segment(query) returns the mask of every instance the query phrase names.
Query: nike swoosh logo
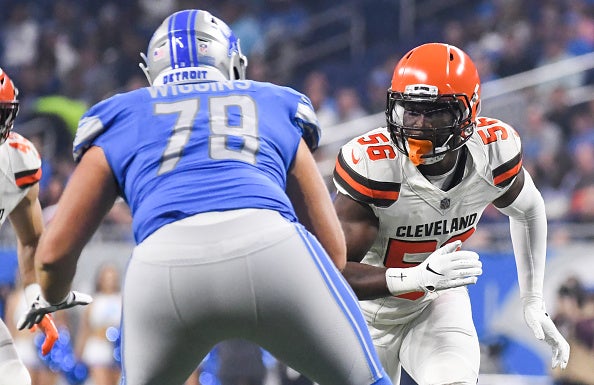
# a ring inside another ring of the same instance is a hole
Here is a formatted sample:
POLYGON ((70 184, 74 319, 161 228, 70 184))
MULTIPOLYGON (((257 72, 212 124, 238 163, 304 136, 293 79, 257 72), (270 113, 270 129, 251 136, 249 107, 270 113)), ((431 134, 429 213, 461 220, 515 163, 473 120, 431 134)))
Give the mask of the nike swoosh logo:
POLYGON ((437 275, 443 276, 445 274, 441 274, 437 272, 431 268, 430 267, 428 263, 426 266, 426 270, 427 270, 437 275))
POLYGON ((354 148, 351 152, 351 155, 352 161, 355 165, 359 163, 360 159, 361 158, 357 158, 355 157, 354 148))

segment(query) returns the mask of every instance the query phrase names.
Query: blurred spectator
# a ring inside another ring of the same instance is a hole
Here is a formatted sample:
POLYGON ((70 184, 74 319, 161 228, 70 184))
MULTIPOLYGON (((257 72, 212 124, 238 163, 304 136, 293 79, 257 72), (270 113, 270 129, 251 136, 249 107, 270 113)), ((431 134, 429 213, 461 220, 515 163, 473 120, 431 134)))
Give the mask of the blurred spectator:
POLYGON ((519 23, 501 33, 503 40, 500 45, 501 49, 496 62, 494 70, 499 77, 504 77, 509 76, 535 68, 535 66, 533 42, 531 38, 531 28, 522 23, 519 23))
POLYGON ((120 366, 119 353, 116 353, 114 342, 119 334, 122 301, 120 289, 121 282, 119 269, 115 265, 105 264, 98 269, 95 284, 95 290, 92 303, 85 307, 80 322, 75 351, 76 355, 89 367, 90 375, 94 385, 118 385, 120 376, 120 366))
POLYGON ((377 113, 384 112, 386 108, 386 103, 387 91, 390 86, 393 70, 398 60, 397 56, 389 56, 387 59, 372 69, 367 80, 366 99, 366 109, 371 113, 377 113))
POLYGON ((579 108, 576 108, 571 123, 571 138, 567 144, 568 152, 571 154, 575 153, 578 146, 583 143, 587 143, 594 144, 594 115, 592 115, 593 111, 583 107, 579 108))
POLYGON ((546 119, 556 124, 561 128, 563 135, 563 141, 565 144, 571 135, 571 122, 575 112, 573 108, 569 103, 568 87, 564 86, 560 86, 554 88, 550 93, 545 103, 546 119))
POLYGON ((567 44, 569 52, 574 55, 579 55, 594 51, 594 15, 592 11, 593 6, 592 2, 581 0, 572 0, 567 1, 568 7, 566 22, 569 29, 568 44, 567 44))
MULTIPOLYGON (((590 223, 594 222, 594 184, 590 184, 578 187, 573 193, 571 203, 571 217, 575 222, 590 223)), ((592 240, 594 240, 594 234, 589 237, 592 240)))
POLYGON ((79 52, 79 59, 76 66, 67 74, 68 81, 63 84, 63 92, 64 96, 80 101, 86 106, 92 105, 103 99, 105 95, 117 88, 118 84, 107 66, 100 61, 100 53, 96 46, 92 45, 84 45, 79 52))
POLYGON ((338 121, 338 114, 335 100, 331 95, 330 85, 326 74, 321 71, 311 71, 306 77, 303 90, 304 94, 309 97, 311 101, 318 118, 319 123, 322 128, 322 130, 337 123, 338 121))
MULTIPOLYGON (((13 2, 8 10, 6 19, 1 28, 2 44, 3 50, 2 61, 2 65, 7 72, 18 74, 19 67, 26 65, 31 65, 37 57, 37 45, 40 34, 39 24, 33 17, 31 6, 28 2, 13 2)), ((20 80, 15 83, 21 84, 20 80)))
POLYGON ((524 165, 532 175, 534 182, 538 185, 546 205, 547 218, 549 221, 558 220, 567 220, 571 198, 571 186, 566 185, 566 175, 571 169, 572 165, 570 156, 566 153, 564 147, 558 152, 541 152, 536 159, 526 159, 524 165))
POLYGON ((571 346, 571 357, 565 370, 557 368, 553 370, 554 385, 594 385, 594 352, 593 348, 594 336, 594 295, 585 291, 580 281, 575 277, 570 277, 558 288, 556 312, 553 319, 559 330, 567 339, 571 346))
POLYGON ((347 122, 368 115, 368 113, 363 106, 357 90, 353 87, 345 86, 347 87, 341 87, 337 89, 335 97, 338 116, 337 123, 347 122))
POLYGON ((254 7, 253 1, 247 0, 227 0, 221 3, 221 19, 226 20, 236 36, 240 41, 242 51, 249 59, 254 51, 265 52, 265 47, 266 43, 262 39, 262 27, 254 12, 259 11, 258 7, 254 7))
POLYGON ((589 349, 594 352, 594 291, 588 291, 585 296, 582 302, 582 317, 576 324, 575 337, 589 349))
POLYGON ((563 145, 561 128, 555 124, 546 119, 543 107, 539 104, 533 103, 527 107, 526 111, 525 124, 516 128, 520 134, 522 139, 522 144, 523 156, 532 159, 538 159, 542 153, 548 153, 559 154, 563 145))
POLYGON ((462 21, 456 19, 454 20, 449 20, 445 23, 442 34, 443 36, 442 42, 453 45, 461 49, 466 50, 467 40, 467 29, 462 21))
POLYGON ((284 40, 304 32, 308 24, 308 13, 306 8, 298 0, 261 0, 262 5, 261 8, 262 11, 261 16, 264 33, 267 39, 273 41, 281 37, 284 40))
POLYGON ((483 84, 487 83, 491 81, 499 79, 501 77, 495 71, 495 58, 494 54, 490 53, 485 49, 476 45, 470 47, 468 53, 472 57, 478 71, 480 79, 483 84))
POLYGON ((248 58, 247 77, 250 79, 257 81, 272 81, 268 76, 269 69, 268 64, 265 57, 262 53, 255 52, 248 58))
POLYGON ((582 306, 585 294, 584 288, 580 280, 574 276, 569 276, 557 290, 557 302, 555 307, 556 313, 552 318, 561 334, 568 339, 571 339, 575 337, 575 326, 580 318, 580 310, 582 306))
MULTIPOLYGON (((538 67, 539 66, 556 63, 576 56, 567 50, 567 41, 562 36, 556 36, 549 40, 545 41, 539 60, 537 62, 538 67)), ((536 87, 542 101, 545 101, 550 93, 556 88, 563 86, 571 88, 575 88, 584 84, 585 78, 585 73, 577 73, 575 74, 567 75, 554 80, 543 82, 536 87)))
POLYGON ((582 142, 577 144, 575 149, 572 154, 574 161, 574 169, 571 170, 566 178, 566 182, 571 189, 571 219, 578 222, 589 222, 594 221, 594 142, 582 142))

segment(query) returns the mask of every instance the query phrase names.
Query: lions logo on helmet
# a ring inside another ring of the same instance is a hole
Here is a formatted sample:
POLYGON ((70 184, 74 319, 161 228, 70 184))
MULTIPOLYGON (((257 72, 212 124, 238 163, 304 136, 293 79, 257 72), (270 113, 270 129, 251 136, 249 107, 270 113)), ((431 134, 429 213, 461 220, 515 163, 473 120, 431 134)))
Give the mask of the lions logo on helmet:
POLYGON ((241 52, 239 41, 228 26, 222 21, 206 11, 200 10, 183 10, 175 13, 166 18, 153 35, 148 45, 147 54, 140 53, 146 64, 139 64, 151 85, 176 84, 205 81, 219 81, 245 79, 246 75, 247 59, 241 52))

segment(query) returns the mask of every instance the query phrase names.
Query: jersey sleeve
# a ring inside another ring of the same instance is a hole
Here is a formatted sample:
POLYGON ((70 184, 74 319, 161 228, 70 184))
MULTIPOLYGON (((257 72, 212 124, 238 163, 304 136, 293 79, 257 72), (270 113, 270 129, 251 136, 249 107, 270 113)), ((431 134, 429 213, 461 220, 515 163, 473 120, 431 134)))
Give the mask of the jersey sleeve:
POLYGON ((486 148, 488 158, 488 162, 493 185, 502 188, 506 188, 511 184, 522 168, 522 157, 521 140, 519 135, 513 127, 499 120, 480 117, 476 133, 480 138, 482 143, 486 148))
POLYGON ((117 95, 100 102, 92 107, 83 115, 79 121, 77 130, 73 144, 73 155, 75 162, 79 162, 83 154, 104 131, 108 127, 110 122, 114 121, 121 111, 118 105, 123 105, 120 101, 121 95, 117 95))
POLYGON ((301 130, 303 138, 312 152, 316 150, 319 144, 321 135, 321 131, 315 111, 309 98, 302 94, 298 103, 294 119, 296 124, 301 130))
POLYGON ((40 181, 42 175, 41 164, 41 160, 40 156, 32 142, 15 132, 11 132, 5 144, 7 146, 15 182, 18 187, 22 189, 29 187, 40 181))
POLYGON ((394 173, 399 169, 393 166, 397 155, 390 143, 387 135, 382 129, 378 129, 350 141, 342 147, 337 157, 333 174, 334 183, 338 191, 362 203, 379 207, 388 207, 398 200, 401 184, 401 178, 394 173))

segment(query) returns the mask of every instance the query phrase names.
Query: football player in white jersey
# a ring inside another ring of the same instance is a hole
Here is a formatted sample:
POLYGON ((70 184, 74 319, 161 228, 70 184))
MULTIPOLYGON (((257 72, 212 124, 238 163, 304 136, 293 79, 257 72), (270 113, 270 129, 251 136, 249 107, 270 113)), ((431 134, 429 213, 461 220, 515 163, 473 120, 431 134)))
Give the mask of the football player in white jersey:
MULTIPOLYGON (((17 237, 17 253, 21 279, 24 285, 27 302, 31 304, 40 292, 40 286, 35 283, 34 254, 43 229, 42 211, 38 198, 41 173, 41 159, 33 144, 20 135, 11 131, 19 108, 18 91, 9 77, 0 68, 0 179, 0 226, 8 217, 17 237)), ((31 379, 27 369, 19 358, 12 339, 5 324, 0 319, 0 385, 31 385, 31 379)), ((42 349, 43 355, 48 354, 58 337, 58 332, 50 315, 45 315, 39 326, 46 336, 42 349)))
POLYGON ((482 269, 471 255, 450 252, 472 235, 485 208, 491 203, 509 217, 511 234, 525 319, 537 338, 546 341, 553 350, 552 366, 566 367, 570 348, 546 313, 543 295, 547 229, 544 201, 527 171, 523 168, 520 137, 512 127, 497 119, 479 117, 481 88, 478 73, 470 57, 460 49, 447 44, 431 43, 415 47, 401 59, 395 68, 387 100, 387 127, 373 130, 352 140, 341 148, 335 167, 334 180, 338 190, 335 206, 346 235, 349 261, 343 273, 357 294, 383 365, 395 384, 399 383, 402 366, 418 384, 477 384, 479 370, 479 343, 472 319, 471 306, 466 285, 475 282, 482 269), (429 255, 441 246, 444 252, 429 255))

